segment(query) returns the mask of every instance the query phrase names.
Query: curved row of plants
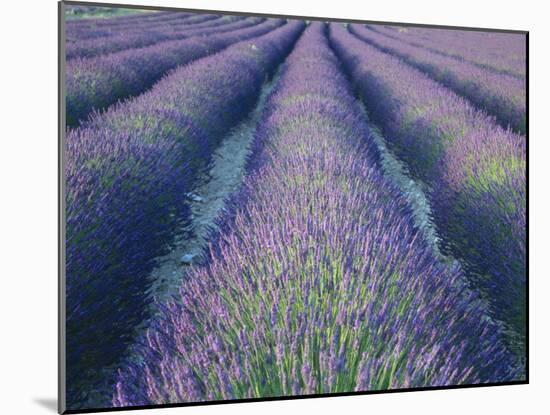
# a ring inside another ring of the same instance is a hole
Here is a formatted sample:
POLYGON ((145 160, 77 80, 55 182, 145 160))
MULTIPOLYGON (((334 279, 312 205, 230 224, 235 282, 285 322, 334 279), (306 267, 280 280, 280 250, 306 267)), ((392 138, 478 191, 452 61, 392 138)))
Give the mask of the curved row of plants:
POLYGON ((429 195, 435 222, 441 235, 443 248, 462 261, 476 287, 490 301, 493 316, 506 323, 511 330, 511 342, 518 343, 519 354, 524 355, 523 342, 526 324, 526 146, 525 137, 503 129, 484 113, 475 109, 470 103, 397 58, 383 52, 359 39, 340 25, 331 25, 330 40, 374 121, 381 127, 390 146, 407 165, 411 173, 429 186, 429 195))
POLYGON ((412 66, 422 71, 435 80, 468 99, 475 105, 495 117, 504 128, 510 127, 524 135, 526 127, 526 89, 525 80, 479 67, 466 61, 460 60, 432 52, 427 49, 411 45, 376 32, 362 25, 349 25, 350 32, 365 41, 383 51, 399 57, 412 66))
POLYGON ((204 21, 218 17, 218 15, 211 15, 207 18, 202 14, 179 12, 159 12, 155 13, 143 13, 107 18, 68 20, 66 23, 66 30, 72 33, 86 33, 87 31, 106 30, 108 31, 112 29, 119 31, 119 30, 132 29, 137 24, 142 24, 173 23, 178 24, 182 22, 190 23, 204 21))
POLYGON ((305 32, 284 65, 280 80, 268 101, 242 190, 232 199, 213 243, 206 266, 196 268, 186 276, 174 301, 160 306, 162 314, 136 346, 136 354, 120 371, 112 405, 125 406, 281 396, 500 381, 514 378, 513 360, 500 341, 497 327, 483 316, 486 311, 474 294, 464 289, 461 272, 440 264, 413 223, 412 215, 402 194, 380 174, 378 158, 364 115, 327 41, 325 24, 313 23, 305 32))
POLYGON ((207 37, 195 36, 187 39, 162 42, 143 48, 138 48, 96 57, 69 61, 66 66, 66 104, 67 124, 72 127, 85 120, 95 110, 101 110, 122 99, 140 94, 149 88, 170 70, 221 50, 234 43, 262 35, 284 24, 283 19, 270 19, 262 23, 249 27, 226 32, 221 27, 216 34, 211 32, 207 37))
POLYGON ((426 48, 434 52, 470 62, 480 67, 522 78, 526 78, 526 40, 524 34, 483 32, 433 28, 428 29, 415 27, 401 28, 377 25, 368 25, 368 27, 383 34, 412 45, 426 48))
POLYGON ((234 16, 217 16, 217 18, 193 24, 187 23, 181 23, 176 26, 163 24, 156 24, 147 31, 147 26, 136 26, 133 31, 124 30, 118 33, 108 37, 104 37, 100 39, 80 40, 76 42, 67 42, 66 49, 66 56, 67 60, 79 58, 87 58, 105 54, 113 53, 129 49, 150 46, 165 41, 182 39, 196 35, 208 35, 210 32, 206 29, 214 30, 228 26, 231 28, 236 29, 252 24, 257 23, 264 19, 258 18, 246 18, 234 16))
POLYGON ((255 103, 265 79, 271 75, 289 52, 304 26, 303 22, 292 22, 252 40, 241 42, 221 52, 175 70, 146 93, 134 99, 110 108, 107 112, 94 118, 87 126, 70 130, 66 141, 66 185, 67 239, 66 244, 67 380, 69 402, 77 403, 85 400, 80 394, 95 389, 88 383, 86 388, 80 388, 85 383, 100 377, 101 368, 114 363, 124 350, 144 316, 149 301, 147 276, 154 265, 153 260, 168 249, 174 228, 188 221, 189 205, 185 195, 190 191, 199 164, 206 162, 218 141, 249 112, 255 103))
POLYGON ((155 26, 162 25, 168 28, 173 28, 189 26, 194 24, 198 24, 216 19, 220 17, 219 15, 194 15, 183 13, 172 13, 171 16, 159 17, 154 18, 148 14, 129 22, 119 22, 117 18, 101 19, 101 22, 92 22, 91 24, 81 20, 76 23, 71 21, 66 22, 65 32, 67 42, 74 42, 91 39, 102 40, 119 34, 123 32, 133 33, 139 30, 152 30, 155 26), (109 24, 104 24, 107 19, 109 24))

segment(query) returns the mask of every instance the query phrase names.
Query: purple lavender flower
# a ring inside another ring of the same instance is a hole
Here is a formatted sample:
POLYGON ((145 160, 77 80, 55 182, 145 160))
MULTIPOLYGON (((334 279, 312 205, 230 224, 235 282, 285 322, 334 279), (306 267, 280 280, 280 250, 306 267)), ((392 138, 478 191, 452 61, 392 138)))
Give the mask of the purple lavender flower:
POLYGON ((185 300, 174 299, 169 308, 177 319, 164 315, 149 330, 159 333, 161 341, 153 347, 141 346, 136 353, 144 364, 140 372, 123 366, 117 381, 120 386, 114 392, 113 404, 132 402, 137 390, 147 390, 146 402, 153 404, 227 398, 285 396, 296 394, 507 381, 523 376, 502 343, 500 328, 485 317, 487 310, 476 295, 463 290, 464 276, 461 271, 440 263, 413 223, 412 214, 400 192, 379 172, 379 157, 366 119, 328 43, 325 24, 311 23, 287 59, 277 85, 268 102, 256 136, 243 188, 228 202, 229 208, 220 219, 221 231, 214 237, 207 265, 193 269, 183 282, 180 291, 185 300), (199 345, 218 357, 202 372, 194 372, 194 381, 204 386, 200 398, 170 386, 178 379, 187 376, 180 365, 187 365, 169 344, 176 343, 191 357, 199 345), (245 362, 245 376, 237 378, 233 367, 222 362, 245 362), (179 321, 190 321, 197 328, 183 336, 179 321), (274 328, 270 317, 276 301, 280 318, 274 328), (208 336, 217 336, 225 347, 214 350, 208 336), (147 370, 165 375, 156 377, 142 376, 147 370), (222 316, 217 312, 220 302, 226 307, 222 316))
POLYGON ((150 46, 133 48, 110 54, 71 60, 66 64, 67 114, 67 122, 71 127, 85 121, 92 112, 104 109, 122 99, 142 93, 149 88, 170 70, 219 51, 237 42, 263 35, 283 25, 284 21, 280 19, 269 19, 265 22, 238 29, 233 26, 229 26, 230 31, 226 32, 221 28, 216 28, 217 33, 211 33, 207 36, 200 36, 196 33, 188 39, 163 41, 150 46))
POLYGON ((377 25, 367 25, 370 29, 381 33, 389 37, 402 41, 411 45, 425 48, 435 53, 469 62, 479 67, 491 70, 497 73, 503 73, 520 78, 526 78, 526 43, 525 35, 520 34, 457 30, 453 30, 437 28, 401 27, 377 25))
POLYGON ((481 68, 469 62, 433 52, 422 47, 409 44, 385 35, 361 25, 350 25, 350 32, 381 50, 401 58, 409 64, 425 73, 457 93, 467 98, 474 104, 497 118, 504 128, 510 126, 521 133, 525 133, 526 125, 526 85, 525 80, 509 75, 492 71, 486 68, 481 68))
POLYGON ((488 299, 493 317, 505 323, 514 334, 508 341, 520 355, 524 355, 523 340, 525 335, 526 231, 526 142, 524 137, 499 127, 492 118, 477 110, 467 101, 402 61, 360 40, 339 25, 331 25, 330 38, 333 46, 354 81, 372 119, 380 125, 392 149, 407 165, 412 174, 428 185, 435 223, 442 238, 441 245, 444 251, 460 259, 468 274, 472 286, 488 299))
MULTIPOLYGON (((199 163, 207 163, 211 153, 222 137, 248 113, 255 103, 265 78, 270 76, 288 53, 304 26, 303 22, 292 22, 256 39, 235 44, 226 50, 174 71, 146 93, 133 100, 124 102, 93 118, 87 126, 69 130, 66 141, 66 213, 67 217, 66 264, 68 401, 70 406, 78 397, 79 388, 86 379, 101 376, 100 369, 114 363, 127 347, 134 334, 134 328, 143 321, 151 299, 148 293, 151 282, 146 278, 154 265, 153 260, 168 249, 178 220, 188 221, 189 207, 186 196, 194 182, 199 163), (218 77, 221 70, 225 77, 218 77)), ((224 319, 227 312, 225 304, 218 302, 211 309, 224 319)), ((192 333, 192 319, 177 319, 182 329, 192 333)), ((184 348, 173 342, 168 347, 179 355, 184 348)), ((154 348, 160 333, 143 342, 154 348)), ((198 295, 194 292, 192 297, 182 300, 182 304, 192 303, 198 295)), ((169 314, 176 308, 163 310, 169 314)))

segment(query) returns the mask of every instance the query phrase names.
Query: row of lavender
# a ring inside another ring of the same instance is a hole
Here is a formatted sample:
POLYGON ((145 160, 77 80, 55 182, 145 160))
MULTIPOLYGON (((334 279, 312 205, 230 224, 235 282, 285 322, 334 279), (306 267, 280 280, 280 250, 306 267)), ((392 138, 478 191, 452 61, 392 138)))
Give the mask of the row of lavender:
POLYGON ((133 49, 96 57, 69 61, 66 66, 66 104, 67 124, 72 127, 85 120, 93 110, 99 110, 107 107, 122 99, 140 94, 149 88, 170 70, 200 58, 219 51, 234 43, 262 35, 284 24, 283 19, 268 19, 261 23, 235 30, 225 31, 222 27, 213 32, 208 30, 209 36, 195 36, 187 39, 162 42, 147 47, 133 49))
POLYGON ((134 99, 110 108, 102 115, 94 117, 86 126, 70 130, 67 137, 66 153, 67 221, 66 267, 67 279, 67 379, 69 402, 81 402, 84 398, 83 393, 94 389, 90 383, 100 375, 101 368, 114 363, 124 350, 144 315, 149 300, 147 276, 153 265, 153 259, 168 249, 173 229, 179 224, 184 225, 189 213, 188 202, 185 197, 201 163, 206 163, 217 141, 248 113, 254 104, 263 83, 290 51, 303 26, 302 22, 292 22, 260 37, 234 45, 224 51, 175 70, 147 92, 134 99))
POLYGON ((350 31, 355 35, 385 52, 398 56, 411 65, 426 73, 431 77, 467 99, 496 118, 504 128, 510 127, 521 133, 525 133, 526 125, 526 87, 525 80, 513 76, 495 72, 475 65, 465 61, 435 53, 422 47, 414 46, 379 33, 364 26, 355 24, 350 26, 350 31))
POLYGON ((66 25, 67 29, 80 31, 93 30, 104 28, 108 29, 113 28, 125 28, 137 23, 160 22, 190 18, 191 20, 196 19, 200 15, 183 12, 155 12, 153 13, 143 13, 107 18, 96 18, 72 20, 67 20, 66 25))
POLYGON ((427 29, 414 27, 401 27, 374 25, 369 25, 370 28, 391 37, 408 43, 412 45, 427 48, 433 52, 456 58, 470 62, 480 67, 522 78, 526 78, 526 44, 524 35, 508 33, 498 33, 431 28, 427 29))
POLYGON ((135 32, 139 29, 144 30, 151 30, 156 26, 162 25, 167 27, 180 27, 186 25, 199 24, 222 17, 218 15, 191 15, 184 13, 172 13, 171 16, 166 16, 162 18, 155 18, 151 16, 145 16, 139 19, 134 19, 125 23, 119 22, 117 18, 105 19, 101 19, 101 22, 89 24, 81 19, 77 22, 67 22, 66 27, 66 38, 68 43, 93 39, 99 40, 126 32, 135 32))
POLYGON ((160 42, 172 40, 177 40, 196 35, 208 35, 210 31, 226 26, 228 26, 235 29, 264 20, 260 18, 247 18, 232 16, 223 16, 204 15, 205 20, 198 23, 181 23, 177 25, 169 24, 156 24, 149 28, 146 26, 135 25, 132 31, 125 30, 107 37, 103 37, 99 39, 79 40, 76 42, 67 42, 66 51, 66 58, 69 59, 92 57, 100 55, 122 51, 128 49, 149 46, 160 42))
POLYGON ((507 324, 514 337, 519 337, 519 354, 524 354, 522 343, 525 335, 526 249, 526 145, 524 137, 503 129, 482 112, 477 110, 468 102, 393 56, 383 53, 349 33, 343 26, 331 25, 330 38, 333 46, 354 82, 371 116, 382 128, 387 141, 401 159, 405 161, 412 174, 426 183, 431 190, 429 195, 436 223, 445 249, 463 261, 476 286, 490 302, 493 316, 507 324))
POLYGON ((380 173, 377 153, 363 114, 327 41, 325 24, 311 24, 287 60, 279 82, 268 103, 255 140, 255 146, 243 188, 231 201, 229 212, 221 219, 221 230, 214 240, 206 266, 194 269, 182 284, 179 295, 167 305, 161 305, 161 315, 138 345, 131 362, 120 370, 113 406, 140 405, 386 389, 513 380, 516 375, 513 360, 500 341, 497 326, 480 316, 486 312, 474 294, 464 289, 462 272, 439 263, 413 223, 412 215, 402 195, 380 173))
POLYGON ((82 41, 93 40, 101 41, 123 33, 135 33, 138 27, 146 31, 154 30, 155 26, 162 25, 169 29, 171 27, 176 28, 188 25, 199 24, 222 17, 218 15, 192 15, 184 13, 172 13, 172 16, 161 18, 150 18, 136 19, 125 23, 121 22, 117 22, 118 18, 100 19, 102 24, 86 24, 87 21, 79 20, 77 23, 68 21, 65 28, 66 40, 68 44, 82 41))

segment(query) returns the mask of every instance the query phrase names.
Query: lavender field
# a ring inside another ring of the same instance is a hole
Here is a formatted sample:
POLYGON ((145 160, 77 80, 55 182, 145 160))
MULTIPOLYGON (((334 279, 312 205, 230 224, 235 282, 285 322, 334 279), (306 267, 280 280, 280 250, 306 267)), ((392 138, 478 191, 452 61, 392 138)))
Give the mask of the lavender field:
POLYGON ((65 46, 66 314, 66 406, 70 410, 482 384, 520 383, 526 380, 527 187, 526 34, 317 22, 277 18, 161 11, 124 12, 74 8, 66 11, 65 46))

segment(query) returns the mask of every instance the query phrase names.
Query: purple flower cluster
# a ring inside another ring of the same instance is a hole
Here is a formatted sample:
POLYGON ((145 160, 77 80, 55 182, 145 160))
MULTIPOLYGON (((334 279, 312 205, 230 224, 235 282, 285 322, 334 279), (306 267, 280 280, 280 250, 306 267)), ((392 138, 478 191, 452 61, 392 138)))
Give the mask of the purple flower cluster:
POLYGON ((149 300, 147 275, 154 265, 151 261, 165 250, 178 220, 186 217, 189 205, 184 195, 189 191, 199 164, 207 162, 212 150, 222 136, 248 113, 258 97, 262 85, 287 55, 304 27, 304 22, 292 22, 255 39, 238 43, 224 51, 175 70, 147 92, 132 100, 113 106, 105 113, 93 117, 86 127, 79 127, 68 132, 66 150, 66 169, 67 241, 66 245, 67 305, 67 358, 69 399, 79 401, 78 388, 82 381, 98 375, 101 368, 114 362, 126 347, 129 339, 143 318, 149 300))
POLYGON ((210 15, 206 18, 201 15, 178 12, 168 12, 164 13, 151 13, 139 14, 115 17, 107 19, 103 18, 97 19, 86 19, 70 20, 66 22, 66 35, 68 41, 82 40, 95 37, 102 37, 120 33, 127 30, 131 31, 135 30, 136 25, 172 24, 177 25, 184 22, 189 23, 204 21, 213 19, 219 17, 216 15, 210 15))
POLYGON ((186 39, 161 42, 151 46, 123 51, 91 58, 70 60, 66 66, 66 90, 67 124, 73 126, 85 120, 93 110, 100 110, 118 101, 141 93, 149 88, 171 69, 216 52, 234 43, 262 35, 284 24, 284 19, 268 19, 264 22, 253 26, 225 32, 220 28, 217 34, 210 31, 208 36, 196 36, 186 39))
POLYGON ((368 25, 371 29, 412 45, 426 48, 434 52, 470 62, 480 67, 522 78, 526 77, 526 40, 524 34, 502 33, 456 30, 435 28, 401 27, 374 25, 368 25))
POLYGON ((423 180, 429 187, 435 223, 438 227, 444 248, 462 261, 474 284, 491 304, 493 316, 507 324, 521 339, 525 336, 526 232, 526 146, 525 137, 503 129, 482 112, 472 107, 470 103, 397 58, 382 52, 357 38, 340 25, 331 25, 330 38, 333 46, 354 82, 371 116, 382 128, 391 147, 406 164, 413 175, 423 180))
POLYGON ((383 51, 399 57, 409 64, 417 68, 457 93, 469 99, 472 103, 495 117, 506 128, 511 127, 517 131, 525 134, 526 122, 526 87, 525 80, 513 76, 495 72, 455 58, 442 55, 421 47, 414 46, 379 33, 361 25, 354 24, 349 26, 350 32, 365 41, 383 51))
POLYGON ((119 34, 126 31, 132 32, 139 28, 150 28, 159 25, 171 25, 178 26, 182 24, 187 24, 198 23, 214 19, 219 18, 219 15, 210 15, 206 18, 201 15, 182 13, 178 13, 162 14, 158 13, 152 14, 147 13, 145 14, 131 15, 120 17, 105 19, 86 19, 70 20, 66 22, 66 31, 67 41, 71 42, 88 39, 106 37, 119 34))
MULTIPOLYGON (((66 25, 66 36, 67 46, 73 46, 80 42, 94 39, 100 42, 108 41, 110 38, 114 38, 123 34, 131 34, 149 32, 156 35, 161 27, 166 31, 175 31, 180 30, 186 27, 198 26, 213 21, 223 22, 222 16, 218 15, 193 15, 182 13, 172 13, 172 16, 157 17, 145 16, 124 22, 119 22, 117 18, 102 19, 98 22, 88 23, 90 19, 74 21, 68 21, 66 25)), ((88 43, 93 46, 93 43, 88 43)))
MULTIPOLYGON (((70 60, 78 57, 83 58, 117 52, 128 49, 143 47, 148 46, 165 41, 182 39, 196 35, 206 35, 210 33, 229 25, 230 28, 235 29, 241 28, 251 24, 257 23, 264 19, 258 18, 246 18, 234 16, 218 16, 214 19, 204 19, 207 20, 195 23, 189 23, 185 20, 177 25, 169 24, 155 24, 150 27, 147 25, 135 25, 131 31, 125 30, 111 36, 86 40, 79 40, 76 42, 67 42, 66 51, 66 59, 70 60)), ((210 16, 204 15, 205 18, 210 16)))
POLYGON ((344 392, 514 380, 517 375, 511 359, 500 341, 498 328, 485 317, 485 309, 473 293, 464 288, 462 272, 439 263, 415 225, 404 197, 379 173, 378 156, 364 116, 342 72, 339 61, 329 47, 324 24, 312 22, 287 60, 274 93, 270 96, 256 138, 243 188, 229 203, 230 207, 220 220, 220 231, 213 239, 207 264, 190 271, 173 301, 160 305, 160 315, 136 346, 136 353, 120 371, 112 405, 120 406, 336 392, 344 392))

